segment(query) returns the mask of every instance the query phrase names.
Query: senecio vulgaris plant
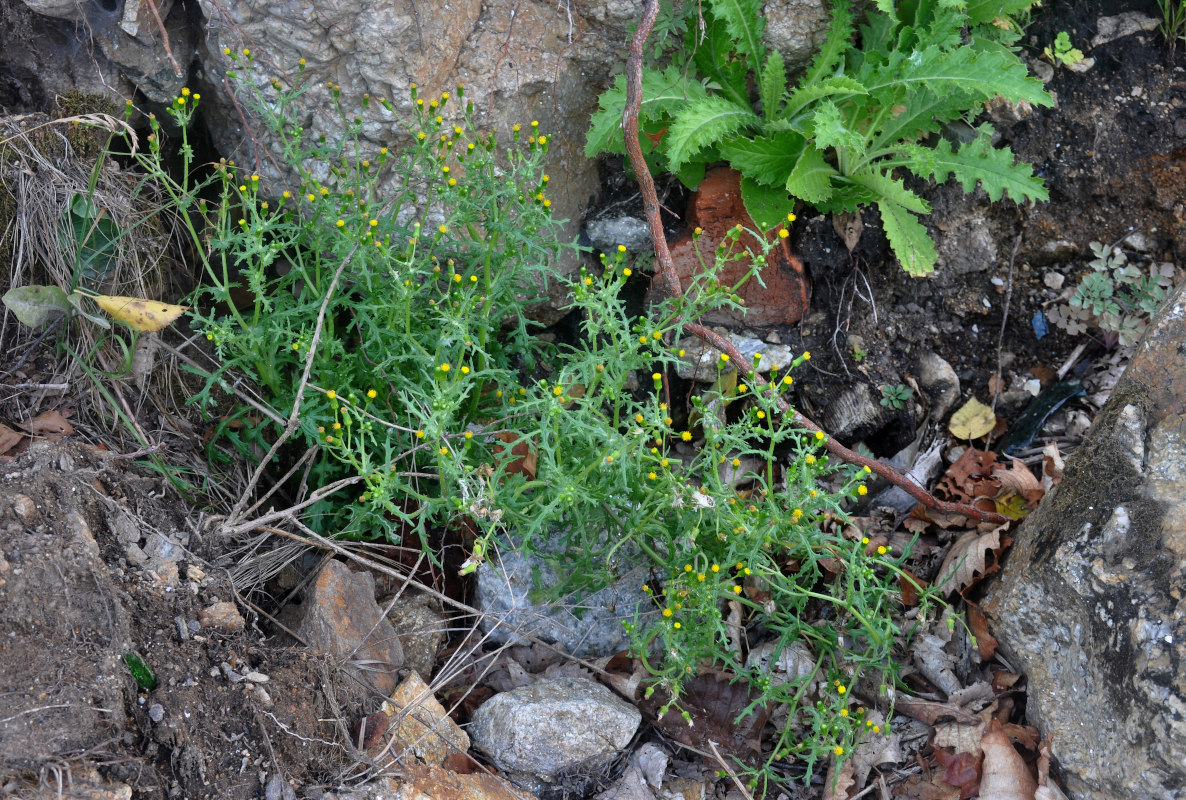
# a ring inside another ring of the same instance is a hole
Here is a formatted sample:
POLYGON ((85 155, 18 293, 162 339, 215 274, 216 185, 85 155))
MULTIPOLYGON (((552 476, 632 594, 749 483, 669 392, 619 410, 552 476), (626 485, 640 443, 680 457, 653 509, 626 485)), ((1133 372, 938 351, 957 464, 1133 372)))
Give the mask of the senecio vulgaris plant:
MULTIPOLYGON (((1047 199, 1047 191, 1028 165, 1016 164, 1010 149, 992 144, 993 128, 986 123, 972 128, 957 143, 948 123, 973 119, 987 101, 999 96, 1011 102, 1049 106, 1052 100, 1010 47, 1021 35, 1013 17, 1028 10, 1033 0, 874 0, 858 33, 848 0, 835 2, 828 35, 816 57, 795 86, 790 85, 782 55, 762 42, 765 24, 760 0, 712 0, 686 4, 682 14, 667 15, 674 28, 685 31, 682 48, 665 68, 644 66, 640 115, 641 143, 651 171, 674 173, 691 189, 701 181, 707 164, 724 161, 740 172, 743 202, 757 226, 767 231, 788 215, 798 201, 830 214, 876 204, 892 251, 908 274, 931 273, 938 256, 919 215, 930 213, 930 205, 902 181, 906 174, 943 182, 953 175, 969 193, 979 184, 994 201, 1006 193, 1015 201, 1047 199)), ((620 124, 627 91, 623 76, 602 96, 588 136, 586 154, 626 152, 620 124)))
MULTIPOLYGON (((642 316, 629 316, 621 290, 635 268, 622 247, 565 284, 585 334, 572 344, 549 344, 533 336, 524 311, 541 279, 562 281, 553 267, 563 245, 548 200, 547 137, 535 123, 514 130, 506 145, 479 129, 462 89, 427 99, 412 88, 416 111, 405 150, 365 156, 360 131, 368 107, 393 108, 384 98, 364 98, 359 112, 346 111, 337 86, 255 89, 249 73, 244 101, 273 129, 300 183, 279 191, 229 161, 214 165, 215 202, 198 200, 186 130, 200 97, 185 90, 168 111, 179 125, 185 173, 175 181, 160 166, 160 124, 140 164, 166 189, 205 256, 193 323, 211 340, 224 365, 193 401, 209 405, 231 370, 255 378, 281 419, 300 401, 299 431, 314 458, 308 477, 316 501, 300 509, 306 524, 335 535, 396 540, 457 524, 477 534, 463 572, 475 570, 494 547, 521 547, 561 559, 571 587, 594 589, 614 578, 604 567, 620 556, 650 564, 652 605, 639 609, 629 626, 634 652, 644 659, 666 706, 678 708, 687 683, 705 663, 722 664, 756 689, 755 705, 787 704, 791 720, 766 756, 744 766, 754 787, 773 779, 777 764, 793 760, 811 771, 821 758, 847 758, 862 736, 881 729, 852 698, 856 683, 886 690, 895 681, 891 652, 902 635, 894 619, 903 554, 875 548, 843 525, 845 501, 866 494, 866 473, 829 461, 823 435, 798 429, 785 405, 795 363, 762 386, 760 355, 749 365, 720 360, 721 380, 683 409, 673 406, 668 383, 685 325, 711 306, 736 304, 735 286, 720 286, 716 275, 734 257, 760 267, 770 246, 760 232, 734 229, 714 252, 702 254, 704 270, 684 297, 656 303, 642 316), (740 657, 723 614, 733 604, 775 639, 775 653, 805 647, 816 659, 809 673, 779 681, 740 657), (292 96, 302 91, 324 91, 348 132, 340 141, 311 140, 288 116, 292 96), (380 195, 376 185, 392 174, 397 190, 380 195)), ((247 50, 235 55, 248 74, 254 61, 247 50)), ((280 427, 264 424, 256 436, 276 437, 280 427)))

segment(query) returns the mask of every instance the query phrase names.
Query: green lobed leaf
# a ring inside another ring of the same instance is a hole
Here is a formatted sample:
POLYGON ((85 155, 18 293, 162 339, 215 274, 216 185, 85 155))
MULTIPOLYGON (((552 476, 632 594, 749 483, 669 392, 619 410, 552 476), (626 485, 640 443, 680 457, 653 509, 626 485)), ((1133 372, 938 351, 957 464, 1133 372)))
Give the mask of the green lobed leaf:
POLYGON ((724 22, 734 42, 734 46, 737 52, 748 57, 750 62, 755 68, 760 64, 765 52, 762 37, 765 27, 765 18, 762 6, 762 0, 709 0, 713 15, 724 22))
POLYGON ((849 50, 854 29, 854 19, 848 0, 834 0, 829 29, 826 37, 800 84, 801 89, 808 89, 831 76, 842 63, 845 53, 849 50))
POLYGON ((921 214, 929 213, 931 209, 928 202, 905 187, 903 181, 872 167, 865 167, 846 177, 851 181, 868 189, 880 199, 885 199, 910 211, 921 214))
POLYGON ((39 328, 59 313, 68 315, 72 309, 66 293, 56 286, 27 285, 11 289, 3 295, 2 303, 10 309, 19 321, 30 327, 39 328))
POLYGON ((953 176, 960 182, 965 192, 972 193, 979 184, 993 201, 1000 200, 1005 192, 1016 202, 1027 200, 1048 200, 1048 192, 1041 179, 1033 175, 1031 164, 1015 164, 1013 154, 1008 147, 994 148, 991 144, 991 126, 983 126, 978 137, 955 150, 950 141, 940 138, 934 147, 912 145, 903 149, 909 158, 908 167, 917 174, 931 177, 938 183, 943 183, 953 176))
POLYGON ((806 144, 805 137, 786 130, 753 137, 737 137, 723 141, 719 146, 719 153, 732 167, 753 180, 766 185, 784 188, 787 178, 794 168, 806 144))
POLYGON ((763 70, 759 87, 759 97, 762 107, 763 116, 767 120, 772 120, 778 116, 787 84, 785 66, 781 53, 775 49, 770 52, 763 70))
POLYGON ((741 180, 741 189, 743 202, 747 211, 759 230, 765 232, 786 221, 787 215, 794 211, 794 200, 789 195, 785 188, 764 185, 744 175, 741 180))
POLYGON ((965 11, 970 24, 992 23, 994 19, 1010 17, 1015 14, 1025 11, 1034 5, 1034 0, 968 0, 965 11))
MULTIPOLYGON (((672 65, 662 71, 644 67, 642 75, 642 95, 639 114, 640 126, 665 119, 673 115, 688 102, 706 97, 706 92, 699 82, 687 78, 682 70, 672 65)), ((599 99, 599 110, 593 114, 585 148, 586 157, 592 157, 602 152, 625 153, 621 125, 626 99, 626 76, 618 75, 611 88, 602 93, 599 99)))
POLYGON ((840 111, 839 107, 829 99, 824 99, 819 104, 813 116, 813 137, 815 147, 820 149, 835 148, 863 152, 865 148, 865 138, 858 132, 849 128, 840 111))
POLYGON ((700 99, 686 105, 672 123, 664 142, 672 170, 678 170, 697 153, 704 148, 714 145, 742 128, 760 123, 760 119, 750 109, 741 107, 727 98, 714 96, 700 99))
POLYGON ((871 95, 887 91, 911 93, 919 86, 925 86, 940 94, 953 90, 969 93, 987 101, 998 94, 1012 101, 1025 100, 1035 105, 1052 106, 1052 98, 1043 88, 1040 81, 1030 76, 1025 66, 1014 56, 1008 57, 999 49, 979 50, 967 46, 945 51, 935 45, 914 53, 904 62, 901 69, 881 69, 864 81, 871 95))
POLYGON ((745 61, 736 57, 734 40, 725 22, 713 15, 711 8, 704 8, 702 18, 705 26, 702 30, 697 23, 689 27, 686 49, 694 54, 693 61, 702 76, 718 85, 717 93, 723 93, 739 103, 748 103, 747 85, 748 81, 748 67, 745 61))
POLYGON ((820 98, 834 96, 868 95, 867 90, 858 80, 842 75, 837 75, 818 83, 795 90, 784 108, 783 117, 790 117, 820 98))
POLYGON ((806 147, 787 179, 786 184, 787 191, 808 203, 817 204, 828 200, 834 191, 830 181, 840 174, 825 161, 822 153, 813 147, 806 147))
POLYGON ((876 203, 881 214, 883 227, 892 250, 903 268, 909 274, 915 276, 924 276, 933 272, 937 256, 933 243, 925 227, 909 210, 891 201, 883 199, 876 203))

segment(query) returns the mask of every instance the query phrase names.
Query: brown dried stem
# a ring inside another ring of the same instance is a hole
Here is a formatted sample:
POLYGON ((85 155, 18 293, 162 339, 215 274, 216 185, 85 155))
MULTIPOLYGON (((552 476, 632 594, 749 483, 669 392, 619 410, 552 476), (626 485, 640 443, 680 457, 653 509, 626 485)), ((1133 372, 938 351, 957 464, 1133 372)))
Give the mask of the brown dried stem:
MULTIPOLYGON (((631 41, 627 70, 627 95, 622 124, 627 153, 638 180, 656 256, 658 276, 673 297, 681 297, 682 290, 663 231, 655 185, 642 153, 638 135, 642 85, 642 67, 645 43, 655 23, 659 8, 658 0, 647 0, 642 19, 631 41)), ((912 481, 908 476, 881 462, 864 456, 846 447, 825 433, 825 446, 829 452, 849 463, 866 468, 903 490, 926 506, 944 512, 964 515, 974 519, 1001 524, 1009 521, 997 513, 983 511, 970 505, 939 500, 912 481)), ((746 364, 746 359, 730 341, 700 323, 685 324, 687 330, 727 355, 738 365, 746 364)), ((790 410, 796 423, 811 432, 822 432, 818 425, 779 399, 779 408, 785 412, 790 410)), ((751 380, 759 386, 766 384, 760 375, 755 374, 751 380)))

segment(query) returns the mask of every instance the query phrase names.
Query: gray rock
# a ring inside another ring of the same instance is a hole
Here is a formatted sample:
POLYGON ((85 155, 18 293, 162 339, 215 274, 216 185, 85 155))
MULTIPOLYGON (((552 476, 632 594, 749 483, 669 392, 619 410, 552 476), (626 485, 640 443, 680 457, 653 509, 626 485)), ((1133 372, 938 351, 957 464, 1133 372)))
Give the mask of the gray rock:
MULTIPOLYGON (((677 366, 677 374, 685 380, 693 378, 702 382, 713 382, 718 378, 721 353, 697 337, 687 337, 679 342, 677 347, 685 352, 677 366)), ((755 354, 762 354, 757 370, 762 374, 767 374, 775 367, 784 374, 796 355, 787 345, 768 343, 758 339, 726 331, 720 331, 746 358, 748 362, 741 367, 746 371, 753 368, 752 359, 755 354)))
POLYGON ((1023 524, 1000 578, 991 588, 984 606, 995 622, 994 632, 1014 664, 1028 674, 1028 711, 1031 721, 1054 736, 1053 753, 1065 776, 1069 796, 1084 800, 1124 797, 1175 798, 1186 783, 1186 651, 1186 604, 1181 591, 1186 575, 1186 291, 1183 286, 1155 318, 1132 361, 1079 449, 1068 459, 1063 480, 1023 524))
POLYGON ((152 722, 159 723, 163 720, 165 713, 163 706, 159 703, 154 703, 149 708, 147 713, 152 722))
POLYGON ((475 604, 482 612, 481 627, 494 643, 527 644, 527 635, 562 645, 568 653, 581 657, 608 656, 624 649, 630 644, 622 622, 633 620, 638 605, 652 602, 641 589, 649 575, 648 569, 640 567, 628 571, 619 566, 620 577, 610 586, 581 598, 568 598, 559 602, 533 600, 536 576, 543 587, 555 586, 564 579, 552 564, 539 555, 526 555, 505 547, 496 558, 479 566, 475 604))
POLYGON ((652 242, 648 226, 645 220, 635 217, 623 215, 589 221, 585 227, 586 234, 595 248, 608 253, 614 252, 618 245, 625 246, 631 253, 641 253, 650 250, 652 242))
POLYGON ((641 720, 641 712, 605 687, 589 679, 567 677, 542 680, 532 685, 496 695, 474 712, 469 732, 474 744, 488 754, 499 768, 514 773, 525 773, 549 782, 565 769, 607 761, 629 744, 641 720))
POLYGON ((45 16, 72 21, 81 20, 85 15, 85 9, 88 4, 87 0, 23 0, 24 4, 35 13, 45 16))
POLYGON ((918 382, 931 404, 932 417, 936 420, 943 420, 960 396, 960 380, 951 365, 934 352, 926 351, 920 355, 918 365, 918 382))
MULTIPOLYGON (((422 593, 414 595, 406 591, 404 595, 389 611, 387 617, 399 637, 404 655, 404 666, 413 670, 426 681, 430 680, 436 665, 437 654, 445 644, 448 637, 449 621, 433 604, 432 597, 422 593)), ((386 608, 388 600, 379 604, 386 608)))

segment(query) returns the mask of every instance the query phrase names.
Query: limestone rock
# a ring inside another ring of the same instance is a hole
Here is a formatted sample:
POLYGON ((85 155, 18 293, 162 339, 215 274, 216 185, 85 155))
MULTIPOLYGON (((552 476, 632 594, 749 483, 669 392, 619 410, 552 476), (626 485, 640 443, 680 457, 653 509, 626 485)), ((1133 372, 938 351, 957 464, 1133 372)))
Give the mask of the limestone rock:
POLYGON ((403 652, 398 638, 390 622, 383 617, 375 599, 373 575, 365 572, 353 572, 343 563, 331 560, 326 564, 309 590, 302 607, 302 616, 296 632, 312 647, 327 653, 338 659, 347 659, 358 663, 357 671, 362 679, 386 695, 392 695, 399 683, 396 672, 404 663, 403 652))
POLYGON ((960 396, 960 381, 952 366, 933 351, 926 351, 919 356, 918 367, 918 382, 931 404, 932 418, 939 420, 944 419, 960 396))
POLYGON ((1031 720, 1054 737, 1053 754, 1064 773, 1070 796, 1084 800, 1124 797, 1172 798, 1186 783, 1186 614, 1186 392, 1186 287, 1181 287, 1154 319, 1134 358, 1080 448, 1067 460, 1064 478, 1022 527, 1000 578, 990 591, 984 606, 995 622, 994 635, 1028 677, 1028 710, 1031 720))
POLYGON ((611 655, 628 647, 629 640, 622 623, 633 620, 637 608, 652 601, 641 589, 650 575, 645 567, 619 569, 620 576, 612 585, 579 599, 570 598, 557 602, 532 599, 536 576, 542 586, 555 586, 564 578, 549 560, 534 554, 525 555, 505 547, 497 559, 483 563, 478 569, 475 605, 482 613, 480 624, 492 643, 527 644, 526 635, 562 645, 568 653, 585 658, 611 655))
POLYGON ((470 733, 476 746, 488 754, 499 768, 514 773, 525 773, 549 782, 565 769, 599 760, 607 760, 628 745, 641 720, 641 713, 605 687, 588 679, 567 677, 539 681, 532 685, 499 694, 484 703, 473 715, 470 733))

